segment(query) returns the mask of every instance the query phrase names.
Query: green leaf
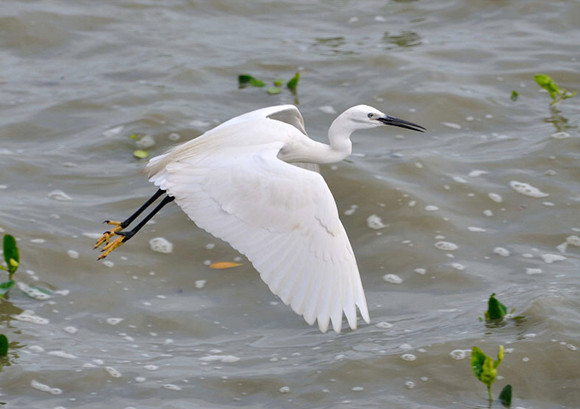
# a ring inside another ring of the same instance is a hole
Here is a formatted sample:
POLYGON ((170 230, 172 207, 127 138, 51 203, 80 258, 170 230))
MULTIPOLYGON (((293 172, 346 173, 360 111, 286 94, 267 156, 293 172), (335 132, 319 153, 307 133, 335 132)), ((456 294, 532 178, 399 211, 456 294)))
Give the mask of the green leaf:
POLYGON ((287 83, 286 85, 288 89, 292 91, 296 91, 297 86, 300 79, 300 74, 298 71, 287 83))
POLYGON ((250 85, 254 87, 263 87, 267 84, 266 83, 260 80, 256 79, 252 79, 250 82, 250 85))
POLYGON ((16 283, 14 280, 10 280, 0 283, 0 298, 3 298, 10 290, 16 283))
POLYGON ((561 95, 561 92, 557 85, 552 78, 547 75, 543 74, 539 74, 534 76, 535 81, 544 89, 548 91, 552 99, 555 100, 557 95, 561 95))
POLYGON ((511 385, 506 385, 502 390, 499 396, 499 399, 503 406, 508 408, 511 407, 512 397, 512 389, 511 385))
POLYGON ((279 78, 275 80, 274 81, 273 83, 275 87, 280 87, 284 84, 284 80, 279 78))
POLYGON ((255 80, 255 78, 249 75, 243 74, 238 76, 238 82, 240 86, 249 84, 252 80, 255 80))
POLYGON ((471 359, 471 363, 472 369, 476 377, 481 381, 481 376, 483 369, 483 365, 487 356, 483 352, 482 350, 475 346, 472 349, 471 359))
POLYGON ((495 298, 495 293, 492 293, 488 301, 488 309, 485 314, 486 320, 499 320, 503 319, 507 312, 507 307, 500 302, 495 298))
POLYGON ((503 345, 500 345, 498 354, 498 358, 495 362, 494 360, 494 368, 496 368, 500 365, 503 360, 504 356, 504 349, 503 345))
POLYGON ((136 150, 133 152, 133 156, 139 159, 144 159, 148 157, 149 155, 149 153, 147 151, 143 150, 136 150))
POLYGON ((273 95, 281 93, 282 89, 278 87, 271 87, 267 89, 268 94, 273 95))
POLYGON ((5 233, 3 240, 3 250, 4 258, 8 267, 8 270, 13 274, 18 266, 20 260, 19 257, 19 253, 15 238, 11 235, 5 233))
POLYGON ((513 90, 512 91, 510 98, 513 102, 517 101, 518 97, 519 97, 519 93, 517 91, 513 90))
POLYGON ((0 334, 0 356, 4 357, 8 355, 8 351, 9 345, 8 339, 4 334, 0 334))

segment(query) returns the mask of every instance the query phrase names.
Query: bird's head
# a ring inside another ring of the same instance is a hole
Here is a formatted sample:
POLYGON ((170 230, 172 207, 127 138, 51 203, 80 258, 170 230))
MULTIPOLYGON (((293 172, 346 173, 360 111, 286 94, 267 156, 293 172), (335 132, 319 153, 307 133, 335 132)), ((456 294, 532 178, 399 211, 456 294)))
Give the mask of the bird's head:
POLYGON ((388 125, 400 127, 420 132, 425 132, 425 128, 419 125, 394 117, 388 115, 368 105, 358 105, 349 109, 342 114, 346 119, 350 120, 351 124, 354 129, 367 129, 385 125, 388 125))

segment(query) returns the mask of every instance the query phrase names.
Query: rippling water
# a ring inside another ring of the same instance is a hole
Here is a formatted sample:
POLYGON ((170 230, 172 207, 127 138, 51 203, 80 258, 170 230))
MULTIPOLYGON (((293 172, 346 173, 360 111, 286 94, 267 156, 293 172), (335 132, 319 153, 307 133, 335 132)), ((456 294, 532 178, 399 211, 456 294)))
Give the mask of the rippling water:
POLYGON ((135 0, 127 1, 3 0, 0 12, 0 229, 18 238, 22 264, 15 278, 22 283, 49 288, 54 294, 47 301, 29 298, 16 288, 0 305, 2 329, 12 343, 10 355, 1 361, 0 400, 12 408, 66 408, 319 407, 458 408, 487 406, 485 387, 471 373, 468 350, 475 344, 494 357, 500 344, 508 348, 493 395, 508 383, 514 386, 514 406, 529 408, 575 408, 580 400, 580 359, 579 264, 580 209, 578 97, 551 108, 532 75, 545 72, 567 89, 580 89, 578 57, 580 9, 578 1, 303 1, 285 2, 251 1, 135 0), (227 245, 197 229, 176 206, 169 206, 135 239, 100 263, 91 247, 104 219, 125 217, 155 191, 143 174, 144 161, 133 158, 133 152, 148 134, 155 143, 147 152, 158 155, 176 142, 191 139, 230 117, 264 106, 298 102, 311 137, 323 141, 335 113, 362 102, 429 128, 425 135, 392 129, 354 135, 354 156, 340 164, 323 167, 358 258, 372 321, 353 332, 320 334, 273 296, 244 258, 240 268, 218 271, 208 268, 208 262, 235 260, 239 255, 227 245), (290 77, 299 70, 302 76, 296 97, 286 91, 274 96, 255 88, 237 89, 237 74, 248 73, 266 81, 290 77), (492 329, 480 321, 491 293, 526 319, 492 329), (151 251, 148 240, 161 236, 174 244, 171 255, 151 251), (528 184, 547 195, 533 198, 521 184, 528 184), (509 99, 513 89, 520 94, 516 103, 509 99))

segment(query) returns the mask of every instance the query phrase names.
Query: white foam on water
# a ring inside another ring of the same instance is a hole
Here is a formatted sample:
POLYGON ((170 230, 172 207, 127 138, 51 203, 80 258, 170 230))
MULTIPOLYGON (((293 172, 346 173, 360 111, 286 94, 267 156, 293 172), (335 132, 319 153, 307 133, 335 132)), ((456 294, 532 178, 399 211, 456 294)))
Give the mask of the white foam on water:
POLYGON ((30 384, 32 388, 36 389, 40 391, 47 392, 53 395, 58 395, 62 394, 62 390, 58 388, 54 388, 47 385, 39 382, 33 379, 30 384))
POLYGON ((369 228, 377 230, 387 227, 384 223, 383 225, 382 219, 378 216, 373 214, 367 218, 367 224, 369 228))
POLYGON ((173 252, 173 244, 164 238, 162 237, 158 237, 151 239, 149 242, 151 250, 157 252, 161 253, 168 254, 173 252))
POLYGON ((403 279, 399 276, 395 274, 387 274, 383 276, 383 280, 389 283, 394 284, 401 284, 403 281, 403 279))
POLYGON ((492 251, 496 254, 505 257, 509 256, 511 254, 510 251, 502 247, 497 247, 492 251))
POLYGON ((566 260, 567 259, 565 256, 554 254, 545 254, 541 255, 541 257, 546 263, 550 264, 554 262, 566 260))
POLYGON ((49 198, 54 200, 61 201, 68 201, 73 200, 72 197, 65 193, 64 191, 60 190, 54 190, 50 192, 49 191, 48 196, 49 198))
POLYGON ((523 182, 515 181, 511 181, 509 184, 512 189, 521 194, 529 197, 538 198, 542 198, 550 195, 541 191, 537 188, 529 184, 523 182))
POLYGON ((497 203, 502 203, 503 201, 503 199, 501 195, 491 192, 493 193, 489 193, 488 196, 491 200, 497 203))
POLYGON ((458 249, 458 246, 455 244, 450 242, 444 241, 439 241, 434 244, 434 245, 436 248, 444 251, 453 251, 458 249))

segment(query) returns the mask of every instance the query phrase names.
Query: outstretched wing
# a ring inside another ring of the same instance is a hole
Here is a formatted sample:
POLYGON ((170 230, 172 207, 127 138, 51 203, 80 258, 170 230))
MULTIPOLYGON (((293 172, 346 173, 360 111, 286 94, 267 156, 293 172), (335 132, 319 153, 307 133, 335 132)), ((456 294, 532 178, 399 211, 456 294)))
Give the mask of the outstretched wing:
POLYGON ((249 112, 231 119, 221 124, 212 130, 219 130, 233 125, 237 125, 243 122, 269 118, 270 119, 281 121, 293 126, 299 130, 302 134, 306 135, 303 117, 296 106, 288 104, 289 105, 280 105, 263 108, 249 112))
POLYGON ((280 141, 257 146, 224 148, 203 157, 184 158, 167 164, 163 172, 150 180, 176 198, 176 202, 197 225, 217 237, 229 243, 249 259, 273 293, 311 324, 317 320, 321 331, 326 332, 331 320, 334 331, 341 331, 343 311, 351 328, 355 329, 357 325, 356 306, 367 323, 369 319, 366 301, 354 254, 345 231, 339 219, 335 202, 329 189, 321 175, 286 163, 278 159, 277 155, 282 146, 280 141))

